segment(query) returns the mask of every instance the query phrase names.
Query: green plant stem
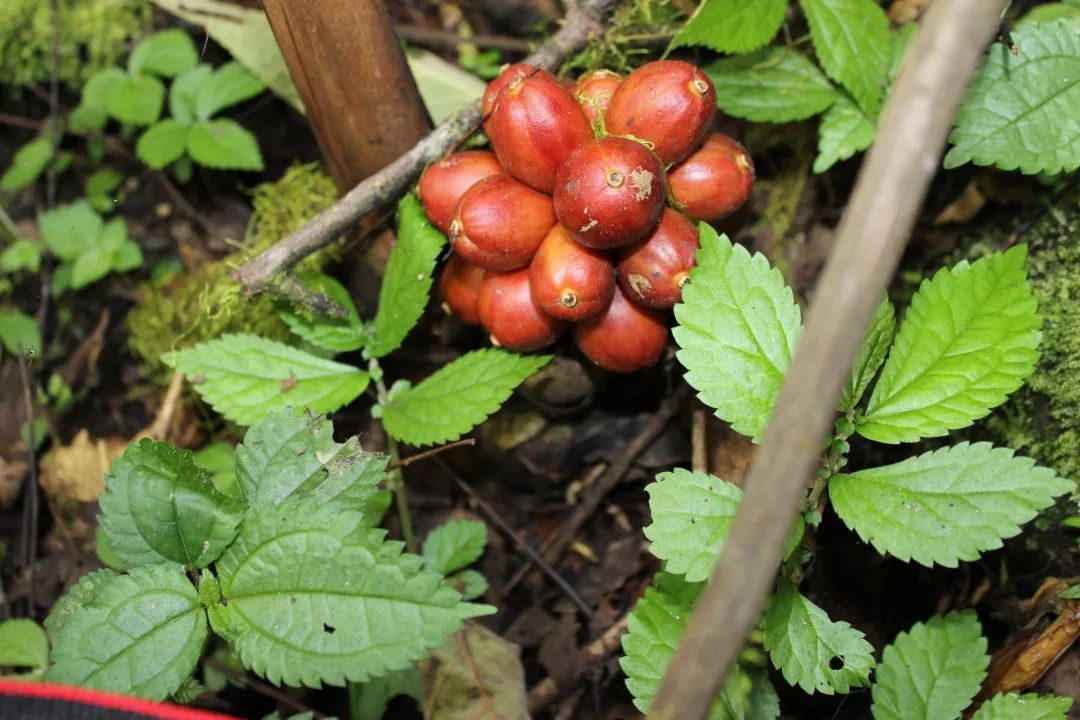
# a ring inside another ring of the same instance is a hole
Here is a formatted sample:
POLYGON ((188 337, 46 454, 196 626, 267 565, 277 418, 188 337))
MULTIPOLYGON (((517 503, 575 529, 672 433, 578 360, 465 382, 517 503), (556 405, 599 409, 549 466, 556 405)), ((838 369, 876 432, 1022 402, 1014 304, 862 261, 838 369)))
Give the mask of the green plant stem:
POLYGON ((829 481, 847 464, 847 454, 850 448, 848 441, 854 431, 854 411, 849 411, 835 423, 833 436, 821 468, 818 472, 818 480, 807 498, 806 509, 811 510, 821 511, 829 481))
MULTIPOLYGON (((402 471, 400 467, 401 463, 400 449, 397 440, 388 432, 386 433, 390 460, 390 467, 394 468, 387 473, 387 486, 393 494, 404 541, 409 552, 414 554, 417 550, 411 519, 409 511, 407 489, 402 471)), ((389 401, 389 394, 385 384, 381 367, 376 358, 370 358, 369 363, 369 371, 376 387, 378 403, 386 407, 389 401)))

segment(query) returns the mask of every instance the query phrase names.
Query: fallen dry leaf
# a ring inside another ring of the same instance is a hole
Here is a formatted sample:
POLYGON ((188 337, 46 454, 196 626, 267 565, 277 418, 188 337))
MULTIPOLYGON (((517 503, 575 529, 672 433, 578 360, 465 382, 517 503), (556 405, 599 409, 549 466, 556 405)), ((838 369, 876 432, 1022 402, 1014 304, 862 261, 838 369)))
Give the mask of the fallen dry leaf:
POLYGON ((900 24, 914 20, 929 6, 931 0, 894 0, 889 9, 888 14, 889 19, 895 23, 900 24))
POLYGON ((0 507, 7 507, 18 496, 22 481, 29 468, 28 462, 21 460, 8 461, 0 454, 0 507))
POLYGON ((1080 635, 1080 601, 1066 601, 1057 619, 1024 647, 1022 640, 1004 648, 996 654, 994 665, 984 684, 980 697, 989 697, 995 694, 1022 691, 1034 686, 1060 657, 1070 649, 1080 635))
POLYGON ((128 440, 116 437, 92 439, 85 429, 79 432, 69 445, 54 447, 42 457, 40 471, 40 482, 47 494, 56 500, 83 503, 95 501, 104 489, 104 476, 115 459, 122 454, 128 444, 128 440))
POLYGON ((420 663, 423 715, 428 720, 517 720, 529 718, 524 673, 520 660, 520 649, 478 624, 466 623, 465 629, 450 636, 445 644, 433 653, 430 659, 420 663))

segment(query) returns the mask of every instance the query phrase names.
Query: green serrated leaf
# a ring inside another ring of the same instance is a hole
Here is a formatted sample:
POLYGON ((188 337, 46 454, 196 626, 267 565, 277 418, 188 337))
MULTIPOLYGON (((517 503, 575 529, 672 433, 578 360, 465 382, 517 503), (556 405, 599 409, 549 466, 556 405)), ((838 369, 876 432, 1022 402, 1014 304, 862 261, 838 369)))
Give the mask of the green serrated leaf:
POLYGON ((364 326, 350 294, 339 282, 329 276, 317 273, 310 273, 300 276, 301 283, 311 291, 323 294, 343 307, 347 314, 344 318, 315 315, 305 309, 283 301, 276 305, 278 315, 295 334, 313 345, 335 352, 345 352, 359 349, 365 342, 364 326))
POLYGON ((190 127, 187 149, 192 159, 201 165, 216 169, 259 171, 265 169, 256 137, 232 120, 225 119, 198 122, 190 127))
POLYGON ((374 357, 382 357, 397 349, 422 315, 430 293, 436 261, 446 242, 446 238, 430 224, 419 201, 414 194, 408 194, 400 201, 398 207, 398 230, 397 243, 391 251, 381 289, 378 309, 374 322, 374 339, 369 349, 374 357))
POLYGON ((215 410, 236 423, 247 426, 257 424, 272 411, 287 407, 306 408, 318 413, 331 412, 352 401, 367 388, 369 375, 354 367, 318 357, 278 342, 248 334, 226 334, 220 338, 166 355, 162 360, 186 375, 196 390, 215 410))
POLYGON ((924 623, 916 623, 909 632, 900 633, 892 643, 884 649, 872 689, 873 704, 871 709, 874 720, 938 720, 958 717, 978 691, 989 663, 986 639, 981 636, 981 627, 973 611, 954 612, 944 617, 938 616, 924 623))
POLYGON ((1068 4, 1064 2, 1049 2, 1042 5, 1038 5, 1032 8, 1016 23, 1015 28, 1029 23, 1050 22, 1062 18, 1071 18, 1080 17, 1080 6, 1068 4))
POLYGON ((102 509, 101 524, 109 547, 130 567, 172 561, 188 567, 204 568, 219 557, 234 537, 245 508, 243 502, 219 493, 207 472, 195 464, 192 453, 167 443, 145 439, 128 447, 122 456, 115 461, 105 479, 105 491, 99 499, 102 509))
POLYGON ((954 147, 945 155, 944 166, 952 169, 970 161, 978 165, 994 165, 1004 170, 1019 170, 1025 174, 1070 172, 1080 167, 1080 125, 1075 121, 1080 114, 1080 17, 1069 17, 1050 22, 1025 23, 1014 29, 1012 38, 1019 52, 1014 56, 1002 42, 992 46, 957 115, 956 126, 949 138, 954 147))
POLYGON ((844 86, 856 100, 860 108, 870 116, 875 116, 880 108, 885 92, 892 40, 888 19, 884 11, 875 0, 799 0, 808 22, 815 51, 822 66, 829 77, 844 86))
POLYGON ((213 69, 210 65, 201 63, 178 75, 172 82, 169 92, 169 103, 170 113, 175 120, 185 125, 189 125, 195 121, 196 105, 197 97, 202 87, 210 78, 213 73, 213 69))
POLYGON ((23 238, 15 240, 12 244, 0 252, 0 272, 7 273, 12 273, 24 270, 35 274, 40 269, 41 255, 41 247, 37 242, 23 238))
POLYGON ((715 86, 718 108, 728 115, 758 122, 782 123, 806 119, 826 110, 839 98, 839 93, 815 65, 803 55, 787 47, 772 47, 747 55, 730 57, 715 61, 702 69, 715 86))
POLYGON ((446 578, 447 582, 462 595, 462 600, 472 600, 480 597, 488 590, 489 584, 487 580, 480 572, 471 569, 467 569, 456 573, 446 578))
POLYGON ((160 170, 180 158, 186 150, 189 130, 187 126, 172 118, 158 121, 142 134, 136 144, 136 155, 150 167, 156 170, 160 170))
POLYGON ((697 10, 672 41, 671 47, 700 45, 725 53, 744 53, 758 49, 769 43, 782 26, 787 8, 787 0, 704 0, 697 10))
POLYGON ((40 356, 42 349, 42 339, 38 325, 32 317, 20 311, 9 309, 2 309, 0 313, 0 344, 9 352, 13 354, 23 354, 27 356, 40 356))
POLYGON ((1036 466, 1032 459, 1014 456, 1011 449, 991 447, 990 443, 960 443, 890 465, 837 476, 830 481, 829 492, 835 512, 857 535, 883 553, 929 566, 934 563, 955 568, 958 562, 976 560, 981 552, 1001 547, 1002 539, 1018 535, 1021 525, 1031 520, 1041 510, 1052 504, 1054 498, 1074 489, 1074 482, 1059 477, 1050 469, 1036 466))
POLYGON ((387 431, 395 438, 415 446, 430 445, 457 440, 496 411, 520 383, 549 361, 551 356, 521 355, 497 348, 484 348, 467 353, 440 369, 417 385, 395 394, 383 410, 382 420, 387 431))
POLYGON ((265 90, 265 86, 251 73, 237 62, 231 61, 218 68, 213 75, 202 82, 199 88, 195 106, 195 117, 201 121, 206 121, 223 109, 252 98, 265 90))
POLYGON ((179 28, 173 28, 154 33, 138 44, 132 52, 128 61, 128 71, 133 74, 144 72, 171 78, 193 67, 198 61, 198 53, 193 41, 186 31, 179 28))
POLYGON ((38 218, 38 226, 46 246, 58 259, 72 261, 86 250, 94 246, 103 228, 102 219, 84 199, 70 204, 59 206, 51 210, 41 213, 38 218))
POLYGON ((895 311, 888 298, 884 297, 876 309, 869 329, 852 366, 852 371, 843 389, 839 408, 841 412, 853 411, 884 361, 893 340, 895 329, 895 311))
POLYGON ((160 116, 165 96, 165 87, 158 78, 149 75, 133 74, 120 77, 110 86, 105 108, 111 116, 122 122, 138 126, 148 126, 157 121, 160 116))
POLYGON ((109 571, 100 571, 84 578, 55 606, 45 624, 53 641, 52 664, 43 677, 48 681, 134 695, 153 700, 163 700, 179 689, 196 667, 207 638, 207 620, 194 587, 178 566, 151 565, 137 568, 124 575, 109 571))
POLYGON ((0 178, 0 191, 14 192, 22 189, 33 183, 47 168, 53 151, 53 144, 46 138, 38 138, 21 146, 15 151, 11 164, 0 178))
POLYGON ((341 445, 333 440, 333 425, 324 417, 309 412, 299 416, 291 407, 270 412, 265 419, 250 429, 235 452, 235 469, 237 483, 251 511, 257 511, 296 495, 310 495, 322 502, 336 500, 354 509, 362 508, 375 493, 384 473, 389 458, 381 454, 364 452, 355 436, 341 445))
POLYGON ((915 294, 871 397, 864 417, 857 424, 857 431, 866 438, 887 443, 910 442, 920 438, 943 436, 951 430, 967 427, 999 405, 1032 373, 1040 356, 1038 349, 1041 321, 1024 266, 1026 247, 1020 246, 951 268, 943 268, 931 280, 925 280, 915 294))
POLYGON ((461 519, 448 521, 432 530, 423 544, 422 555, 428 568, 444 575, 448 575, 473 563, 483 554, 487 539, 486 526, 482 521, 461 519))
POLYGON ((822 117, 819 133, 818 154, 814 161, 812 169, 817 174, 823 173, 839 161, 848 159, 857 153, 868 148, 873 141, 876 131, 874 122, 846 95, 841 95, 822 117))
MULTIPOLYGON (((628 619, 628 632, 621 638, 624 655, 619 662, 627 678, 626 683, 639 710, 647 713, 691 615, 694 603, 704 584, 688 583, 679 576, 661 572, 654 580, 654 586, 647 589, 628 619)), ((765 673, 759 668, 744 668, 736 663, 709 710, 709 720, 773 720, 779 717, 779 701, 765 673)))
MULTIPOLYGON (((673 471, 657 474, 655 482, 646 486, 652 523, 643 529, 645 536, 651 541, 650 552, 665 563, 665 569, 670 572, 685 575, 687 582, 705 581, 710 576, 722 549, 742 496, 742 490, 734 484, 708 474, 677 468, 673 471)), ((785 559, 795 549, 803 535, 804 521, 800 515, 795 521, 784 550, 785 559)))
POLYGON ((1021 694, 1015 693, 995 695, 987 701, 971 716, 971 720, 1067 720, 1073 702, 1072 698, 1049 695, 1041 696, 1034 693, 1021 694))
POLYGON ((358 682, 409 666, 460 628, 464 619, 493 612, 494 608, 460 602, 460 596, 441 582, 441 575, 422 569, 420 557, 401 553, 401 544, 384 540, 384 531, 358 529, 364 517, 337 504, 294 498, 245 518, 236 541, 217 564, 232 642, 246 666, 275 683, 314 686, 358 682))
POLYGON ((16 668, 43 668, 48 662, 49 645, 45 630, 31 619, 10 619, 0 622, 0 665, 16 668))
POLYGON ((236 477, 234 463, 234 447, 226 442, 218 441, 206 446, 193 454, 193 461, 200 467, 208 472, 212 481, 217 489, 224 494, 231 497, 240 497, 240 491, 236 477))
POLYGON ((673 308, 678 325, 672 332, 680 348, 676 356, 687 370, 686 381, 697 390, 701 401, 716 409, 716 415, 731 424, 736 431, 759 441, 801 332, 800 310, 782 276, 761 254, 752 255, 702 222, 699 230, 701 246, 696 255, 696 267, 690 272, 690 283, 683 289, 682 302, 673 308))
POLYGON ((853 688, 869 686, 869 675, 874 666, 873 648, 865 639, 864 634, 846 623, 832 621, 823 610, 804 596, 788 580, 781 580, 776 595, 770 600, 765 617, 764 644, 775 667, 781 671, 788 682, 808 693, 820 692, 824 694, 847 693, 853 688))

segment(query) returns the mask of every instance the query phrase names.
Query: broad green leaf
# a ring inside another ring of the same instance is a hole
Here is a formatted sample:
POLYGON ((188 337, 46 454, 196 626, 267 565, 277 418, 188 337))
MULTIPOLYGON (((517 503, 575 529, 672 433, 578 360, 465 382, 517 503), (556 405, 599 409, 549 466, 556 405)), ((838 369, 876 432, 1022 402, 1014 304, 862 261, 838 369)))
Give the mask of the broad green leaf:
POLYGON ((852 366, 852 370, 843 388, 840 405, 840 412, 851 412, 859 402, 884 360, 892 343, 895 330, 895 310, 886 296, 879 304, 871 321, 870 327, 852 366))
POLYGON ((550 360, 551 356, 521 355, 496 348, 485 348, 469 352, 443 367, 417 385, 392 395, 389 403, 382 410, 382 419, 387 432, 398 439, 415 446, 431 445, 457 440, 497 410, 519 384, 550 360))
POLYGON ((765 616, 764 644, 775 667, 781 671, 788 682, 808 693, 819 692, 828 695, 836 693, 846 694, 853 688, 868 686, 870 671, 874 668, 873 648, 865 639, 864 634, 847 623, 832 621, 823 610, 804 596, 788 580, 781 580, 777 593, 769 602, 765 616))
POLYGON ((311 291, 323 294, 343 307, 347 314, 345 318, 338 318, 316 315, 305 309, 284 301, 280 302, 276 305, 278 315, 295 334, 313 345, 335 352, 345 352, 359 349, 365 341, 364 327, 350 293, 336 280, 326 275, 315 273, 301 275, 301 282, 311 291))
POLYGON ((868 403, 865 415, 857 424, 858 433, 869 439, 887 443, 910 442, 920 438, 943 436, 951 430, 966 427, 999 405, 1032 373, 1038 360, 1041 320, 1024 265, 1027 247, 1021 245, 1002 253, 994 253, 969 265, 964 262, 951 269, 944 268, 923 283, 915 294, 868 403))
POLYGON ((808 22, 815 51, 822 66, 829 77, 844 86, 856 100, 860 108, 870 116, 875 116, 880 108, 885 91, 892 41, 888 19, 884 11, 875 0, 799 0, 808 22))
POLYGON ((11 164, 0 178, 0 191, 14 192, 22 189, 33 183, 47 168, 52 154, 53 146, 48 138, 38 138, 21 146, 15 151, 11 164))
POLYGON ((40 269, 41 253, 41 248, 38 243, 28 239, 17 239, 0 253, 0 272, 7 273, 12 273, 24 270, 35 274, 40 269))
MULTIPOLYGON (((634 704, 641 712, 647 712, 691 615, 694 602, 703 584, 688 583, 676 574, 660 573, 637 604, 628 621, 628 631, 622 638, 624 657, 619 662, 627 677, 626 684, 634 698, 634 704)), ((779 701, 765 673, 760 668, 744 668, 736 663, 708 712, 710 720, 773 720, 779 717, 779 701)))
POLYGON ((38 226, 46 246, 55 256, 62 260, 73 260, 86 250, 94 246, 103 228, 102 219, 84 199, 70 204, 59 206, 38 216, 38 226))
POLYGON ((444 120, 470 103, 480 98, 486 86, 485 82, 456 64, 447 61, 435 53, 413 47, 408 50, 406 60, 411 74, 415 81, 425 107, 436 125, 441 124, 444 120))
POLYGON ((1053 502, 1054 498, 1074 489, 1074 482, 1056 476, 1051 469, 1036 466, 1032 459, 1014 456, 1011 449, 991 447, 989 443, 960 443, 890 465, 837 476, 830 481, 829 490, 834 511, 857 534, 881 553, 929 566, 935 563, 956 568, 958 561, 974 561, 982 552, 1000 547, 1003 539, 1017 535, 1021 526, 1053 502))
POLYGON ((109 89, 106 108, 111 116, 122 122, 138 126, 148 126, 157 121, 160 116, 165 96, 165 87, 158 78, 149 75, 135 74, 119 78, 109 89))
POLYGON ((190 129, 187 150, 193 160, 201 165, 215 169, 261 171, 264 166, 257 139, 248 131, 228 118, 195 123, 190 129))
POLYGON ((482 521, 461 519, 448 521, 432 530, 423 544, 422 555, 428 568, 445 575, 452 573, 473 563, 483 554, 487 539, 486 526, 482 521))
MULTIPOLYGON (((652 523, 643 529, 645 536, 651 541, 650 552, 665 563, 665 569, 670 572, 685 575, 689 582, 705 581, 710 576, 718 558, 742 497, 742 490, 734 484, 708 474, 677 468, 673 471, 657 474, 656 481, 646 486, 652 523)), ((804 520, 799 515, 785 546, 784 557, 788 556, 801 540, 804 528, 804 520)))
POLYGON ((1072 698, 1049 695, 1041 696, 1034 693, 1021 694, 1015 693, 995 695, 984 703, 972 716, 971 720, 1067 720, 1073 702, 1072 698))
POLYGON ((141 247, 133 241, 128 240, 123 243, 112 256, 112 270, 116 272, 127 272, 142 267, 143 261, 143 257, 141 247))
POLYGON ((84 183, 86 198, 96 211, 103 213, 108 213, 114 210, 119 199, 117 191, 124 179, 124 175, 110 167, 103 167, 91 174, 84 183))
POLYGON ((1051 22, 1060 18, 1073 18, 1080 17, 1080 6, 1067 4, 1063 2, 1050 2, 1031 8, 1016 24, 1016 28, 1031 23, 1051 22))
POLYGON ((128 61, 128 71, 133 74, 142 73, 149 73, 166 77, 172 77, 195 66, 199 59, 197 50, 189 34, 181 28, 173 28, 154 33, 138 44, 132 52, 128 61))
POLYGON ((127 77, 127 73, 117 67, 107 67, 97 72, 91 76, 83 87, 81 95, 81 106, 103 111, 107 109, 109 95, 113 86, 120 81, 127 77))
POLYGON ((43 668, 48 662, 49 645, 45 631, 33 620, 20 618, 7 620, 0 622, 0 666, 19 668, 43 668))
POLYGON ((92 248, 85 251, 72 262, 69 284, 70 289, 77 290, 84 288, 105 277, 112 270, 113 260, 112 253, 104 248, 92 248))
POLYGON ((206 121, 223 109, 252 98, 265 90, 265 86, 252 74, 237 62, 231 61, 218 68, 210 77, 205 79, 199 87, 195 106, 195 119, 206 121))
POLYGON ((836 163, 849 158, 870 146, 874 139, 876 130, 874 122, 847 96, 842 94, 837 100, 822 116, 819 132, 818 153, 812 168, 815 173, 824 173, 836 163))
POLYGON ((340 445, 333 440, 333 425, 324 417, 310 413, 299 415, 291 407, 270 412, 265 419, 248 430, 243 442, 235 450, 236 480, 249 508, 254 511, 277 504, 294 495, 311 495, 323 503, 336 499, 354 509, 361 508, 374 494, 383 476, 389 457, 380 454, 364 452, 355 436, 340 445))
POLYGON ((384 718, 389 701, 398 695, 406 695, 420 702, 421 698, 421 686, 419 674, 415 666, 405 670, 394 672, 372 679, 365 683, 352 683, 348 685, 350 718, 364 719, 368 718, 377 719, 384 718))
POLYGON ((937 616, 924 623, 917 623, 907 632, 900 633, 893 642, 884 649, 881 662, 876 669, 872 692, 873 704, 871 710, 874 720, 941 720, 945 718, 958 718, 977 693, 988 668, 987 642, 981 633, 981 627, 973 610, 960 613, 954 612, 944 617, 937 616))
POLYGON ((420 663, 423 692, 420 705, 425 720, 528 720, 532 717, 529 711, 524 669, 520 657, 520 648, 477 623, 469 623, 432 653, 431 658, 420 663))
POLYGON ((732 244, 726 235, 719 235, 704 222, 700 227, 701 248, 696 253, 696 267, 690 272, 690 282, 683 290, 682 303, 673 308, 678 325, 672 332, 680 348, 677 357, 687 370, 686 381, 698 391, 701 401, 716 409, 716 415, 731 424, 736 431, 759 441, 792 356, 801 328, 800 310, 782 276, 761 254, 750 255, 744 247, 732 244))
POLYGON ((199 64, 178 75, 173 81, 169 90, 169 103, 170 113, 175 120, 185 125, 190 125, 195 119, 197 97, 202 87, 210 78, 214 70, 209 64, 199 64))
POLYGON ((130 567, 173 561, 188 567, 204 568, 219 557, 234 537, 245 508, 243 502, 224 495, 217 490, 207 472, 195 464, 191 452, 177 448, 171 444, 145 439, 129 446, 121 457, 115 460, 105 479, 105 491, 99 499, 102 511, 101 522, 108 546, 130 567))
POLYGON ((21 311, 10 309, 0 309, 0 343, 9 352, 13 354, 21 353, 30 356, 40 355, 42 350, 42 338, 37 324, 33 318, 21 311))
POLYGON ((1003 170, 1019 170, 1025 174, 1070 172, 1080 167, 1080 58, 1080 16, 1050 22, 1024 23, 1011 33, 1019 53, 1014 56, 1001 42, 992 46, 957 115, 956 126, 949 139, 953 146, 944 159, 945 168, 955 168, 969 161, 979 165, 994 165, 1003 170))
POLYGON ((728 115, 758 122, 782 123, 805 119, 827 110, 839 98, 839 93, 815 65, 803 55, 787 47, 772 47, 747 55, 735 56, 715 61, 702 69, 715 86, 718 108, 728 115))
MULTIPOLYGON (((81 102, 69 114, 67 118, 67 129, 74 133, 90 135, 95 135, 103 130, 108 121, 108 113, 104 107, 93 107, 81 102)), ((88 137, 87 142, 87 156, 95 162, 99 162, 104 152, 103 140, 98 137, 88 137)))
POLYGON ((374 339, 369 349, 374 357, 382 357, 397 349, 422 315, 429 298, 436 261, 446 242, 446 238, 430 224, 419 201, 414 194, 408 194, 400 201, 398 207, 398 229, 397 242, 390 254, 380 293, 379 305, 374 322, 374 339))
POLYGON ((207 638, 207 620, 194 587, 179 566, 152 565, 136 568, 124 576, 111 571, 100 571, 84 578, 53 609, 45 623, 53 641, 52 664, 45 673, 44 680, 131 695, 162 701, 177 690, 195 669, 207 638))
POLYGON ((725 53, 743 53, 758 49, 769 43, 779 30, 783 23, 787 7, 787 0, 705 0, 672 41, 671 47, 701 45, 725 53))
POLYGON ((156 170, 161 170, 182 156, 186 150, 189 128, 176 120, 170 118, 158 122, 153 125, 142 134, 136 144, 136 155, 150 167, 156 170))
POLYGON ((401 553, 401 544, 384 540, 384 531, 358 528, 364 517, 337 504, 299 498, 268 507, 245 519, 235 542, 217 564, 225 606, 212 609, 216 629, 220 623, 246 666, 276 684, 315 686, 359 682, 410 666, 460 628, 464 619, 493 612, 494 608, 461 602, 459 594, 441 582, 441 575, 423 569, 420 557, 401 553))
POLYGON ((319 413, 334 411, 355 399, 366 389, 370 376, 357 368, 318 357, 279 342, 247 334, 226 334, 220 338, 166 355, 164 361, 187 376, 196 390, 215 410, 236 423, 247 426, 258 423, 273 410, 289 407, 306 408, 319 413))
POLYGON ((234 447, 226 442, 217 441, 195 452, 192 458, 196 465, 208 472, 212 481, 219 492, 231 497, 240 497, 240 490, 236 477, 234 461, 234 447))

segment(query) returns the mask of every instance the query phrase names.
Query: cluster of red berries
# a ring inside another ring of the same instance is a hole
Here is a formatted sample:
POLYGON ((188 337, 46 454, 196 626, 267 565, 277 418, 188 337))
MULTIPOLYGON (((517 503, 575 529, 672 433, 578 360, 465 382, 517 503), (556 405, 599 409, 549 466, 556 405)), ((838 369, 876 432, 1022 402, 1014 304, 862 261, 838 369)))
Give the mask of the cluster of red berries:
POLYGON ((525 353, 550 345, 571 322, 577 347, 596 364, 614 372, 632 372, 652 364, 663 354, 669 329, 664 311, 678 302, 699 245, 695 221, 715 222, 737 210, 750 195, 755 174, 748 154, 734 139, 711 130, 716 110, 714 86, 698 68, 682 61, 662 60, 644 65, 625 78, 606 70, 590 72, 573 84, 565 84, 547 72, 524 64, 509 65, 487 88, 483 96, 484 130, 495 152, 464 150, 427 167, 419 183, 419 197, 431 222, 448 235, 454 251, 438 283, 445 306, 465 323, 482 324, 495 344, 525 353))

